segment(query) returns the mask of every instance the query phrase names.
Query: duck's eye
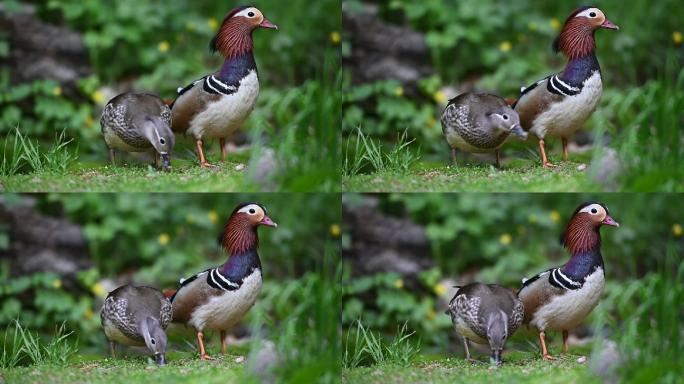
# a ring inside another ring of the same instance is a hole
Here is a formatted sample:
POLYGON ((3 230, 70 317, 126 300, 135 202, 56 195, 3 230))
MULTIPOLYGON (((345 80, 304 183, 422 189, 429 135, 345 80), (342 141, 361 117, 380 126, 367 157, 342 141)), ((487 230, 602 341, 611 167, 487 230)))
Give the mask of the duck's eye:
POLYGON ((596 214, 598 212, 596 208, 592 208, 591 211, 592 214, 596 214))
POLYGON ((160 138, 160 142, 162 145, 165 144, 165 140, 162 138, 160 138))
POLYGON ((502 116, 504 120, 508 120, 508 116, 509 115, 505 114, 502 116))
POLYGON ((593 18, 596 17, 596 13, 594 12, 590 12, 589 16, 593 18))
POLYGON ((253 12, 249 12, 248 15, 248 17, 254 17, 255 15, 255 13, 253 12))
POLYGON ((251 214, 255 214, 256 213, 255 208, 254 210, 253 208, 249 210, 250 215, 251 214))
POLYGON ((152 339, 150 340, 151 344, 155 345, 156 343, 154 339, 152 339))

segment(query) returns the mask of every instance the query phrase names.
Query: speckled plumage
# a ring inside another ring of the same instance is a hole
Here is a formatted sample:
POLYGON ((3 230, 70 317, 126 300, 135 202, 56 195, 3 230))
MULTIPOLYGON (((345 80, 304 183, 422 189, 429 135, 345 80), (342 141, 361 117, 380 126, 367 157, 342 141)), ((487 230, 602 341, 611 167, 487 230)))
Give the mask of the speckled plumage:
POLYGON ((478 337, 471 340, 482 344, 487 343, 487 332, 486 328, 488 315, 491 311, 500 310, 504 311, 508 317, 508 327, 509 335, 513 333, 522 324, 524 312, 523 308, 523 304, 511 290, 495 284, 491 284, 473 283, 460 288, 450 302, 448 313, 452 316, 452 322, 461 321, 478 337))
POLYGON ((100 314, 102 326, 106 328, 111 326, 117 329, 130 340, 127 343, 125 339, 115 341, 128 345, 144 345, 144 341, 139 328, 139 322, 146 316, 152 316, 159 320, 160 325, 164 330, 170 323, 173 315, 171 302, 159 291, 150 287, 137 287, 125 285, 109 293, 103 304, 100 314))
POLYGON ((488 94, 464 93, 450 100, 440 119, 444 136, 451 148, 473 153, 497 152, 497 165, 499 165, 499 149, 512 132, 526 139, 526 134, 521 129, 517 113, 499 96, 488 94))
POLYGON ((100 120, 102 132, 109 147, 130 152, 139 152, 147 150, 154 146, 144 134, 142 128, 138 123, 140 117, 151 116, 158 116, 167 126, 171 128, 171 110, 156 95, 140 93, 123 93, 110 100, 104 109, 100 120))

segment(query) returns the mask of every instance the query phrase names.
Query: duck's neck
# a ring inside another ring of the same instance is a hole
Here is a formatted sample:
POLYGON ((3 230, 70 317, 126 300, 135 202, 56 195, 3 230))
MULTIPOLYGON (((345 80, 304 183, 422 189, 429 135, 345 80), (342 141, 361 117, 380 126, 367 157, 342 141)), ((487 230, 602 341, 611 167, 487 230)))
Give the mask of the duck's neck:
POLYGON ((596 248, 584 253, 576 254, 563 266, 562 271, 565 275, 576 281, 583 280, 598 268, 604 269, 603 259, 599 248, 596 248))
POLYGON ((231 281, 241 281, 256 269, 261 269, 261 263, 256 248, 240 253, 231 255, 221 268, 221 273, 231 281))
POLYGON ((227 84, 239 84, 240 81, 252 71, 257 71, 256 65, 252 50, 250 48, 249 50, 239 55, 226 57, 222 66, 216 76, 222 81, 227 84))
POLYGON ((603 268, 603 261, 600 249, 601 247, 601 239, 599 229, 600 228, 586 221, 580 220, 573 220, 567 228, 563 238, 563 244, 567 248, 571 255, 571 259, 561 268, 563 273, 575 280, 582 280, 599 267, 603 268))
POLYGON ((560 77, 561 80, 573 86, 580 86, 597 71, 600 73, 600 66, 596 56, 592 50, 588 55, 570 59, 566 65, 565 68, 560 77))

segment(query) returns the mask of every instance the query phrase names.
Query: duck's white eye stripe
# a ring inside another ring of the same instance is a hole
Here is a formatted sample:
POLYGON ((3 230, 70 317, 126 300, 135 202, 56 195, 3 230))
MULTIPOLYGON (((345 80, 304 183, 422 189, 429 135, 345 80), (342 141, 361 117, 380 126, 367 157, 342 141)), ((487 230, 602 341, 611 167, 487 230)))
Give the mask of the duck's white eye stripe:
POLYGON ((599 10, 596 8, 589 8, 577 14, 575 17, 582 17, 593 18, 598 16, 599 14, 599 10))
POLYGON ((246 17, 250 18, 255 16, 257 15, 257 11, 255 8, 251 7, 249 8, 247 8, 235 14, 233 17, 246 17))
POLYGON ((585 212, 583 213, 597 214, 603 210, 603 208, 601 205, 597 204, 592 204, 580 210, 580 213, 585 212))
POLYGON ((255 204, 250 204, 246 206, 237 211, 240 213, 246 213, 251 215, 255 214, 261 210, 261 209, 262 208, 255 204))

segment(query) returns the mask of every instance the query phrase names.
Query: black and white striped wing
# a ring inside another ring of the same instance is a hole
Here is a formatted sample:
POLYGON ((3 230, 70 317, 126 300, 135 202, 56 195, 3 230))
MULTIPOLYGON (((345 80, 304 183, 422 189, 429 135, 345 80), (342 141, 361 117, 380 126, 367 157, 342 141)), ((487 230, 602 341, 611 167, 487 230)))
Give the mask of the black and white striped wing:
POLYGON ((551 270, 551 272, 549 275, 549 282, 552 286, 566 290, 573 290, 580 289, 584 283, 581 281, 576 281, 566 275, 562 272, 561 268, 556 268, 551 270))
POLYGON ((226 277, 220 272, 218 268, 213 268, 215 269, 211 269, 207 275, 207 284, 213 288, 218 289, 224 291, 231 291, 239 289, 241 285, 241 282, 236 282, 232 281, 226 277))

